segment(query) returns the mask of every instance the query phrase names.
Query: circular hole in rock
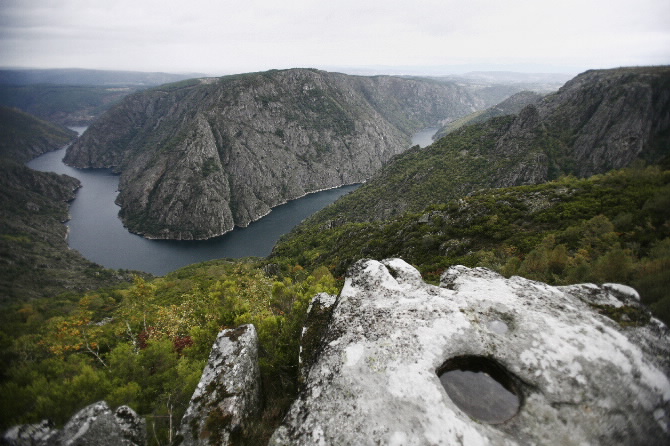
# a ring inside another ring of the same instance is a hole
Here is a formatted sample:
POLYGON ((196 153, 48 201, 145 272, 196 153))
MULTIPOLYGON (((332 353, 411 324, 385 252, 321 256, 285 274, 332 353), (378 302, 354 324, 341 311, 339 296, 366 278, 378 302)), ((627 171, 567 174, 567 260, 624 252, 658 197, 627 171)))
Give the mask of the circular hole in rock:
POLYGON ((521 405, 521 393, 514 377, 501 365, 495 361, 484 357, 474 356, 463 356, 449 359, 438 371, 439 378, 451 400, 462 410, 470 416, 480 421, 492 424, 502 423, 514 417, 518 412, 521 405))

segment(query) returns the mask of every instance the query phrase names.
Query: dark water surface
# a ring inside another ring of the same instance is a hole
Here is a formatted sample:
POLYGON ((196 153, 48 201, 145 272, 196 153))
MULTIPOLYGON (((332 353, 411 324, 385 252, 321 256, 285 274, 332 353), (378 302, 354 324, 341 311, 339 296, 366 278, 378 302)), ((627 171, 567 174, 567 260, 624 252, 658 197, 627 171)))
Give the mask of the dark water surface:
POLYGON ((203 241, 149 240, 127 231, 118 217, 119 207, 113 203, 117 195, 119 177, 107 169, 77 169, 62 164, 65 148, 39 156, 26 165, 36 170, 63 173, 79 179, 83 183, 70 207, 71 218, 67 225, 69 229, 68 244, 88 259, 109 268, 133 269, 162 275, 189 264, 226 257, 268 256, 280 236, 288 232, 307 217, 331 203, 341 196, 356 189, 358 185, 353 185, 314 193, 274 208, 270 214, 244 228, 237 228, 222 236, 203 241))
POLYGON ((440 380, 452 401, 466 413, 472 417, 487 423, 496 424, 504 422, 515 416, 520 406, 520 401, 518 396, 506 388, 499 382, 485 372, 466 370, 452 370, 441 375, 440 380))
MULTIPOLYGON (((190 264, 218 258, 239 258, 251 256, 268 256, 281 235, 285 234, 307 217, 333 202, 339 197, 356 189, 359 185, 351 185, 310 194, 274 208, 270 214, 244 228, 237 228, 222 236, 203 241, 149 240, 127 231, 118 216, 119 208, 114 202, 118 192, 119 177, 107 169, 79 169, 66 166, 62 161, 65 154, 65 149, 47 153, 27 163, 28 167, 41 171, 48 171, 65 174, 80 179, 82 186, 70 207, 71 218, 67 225, 69 229, 68 243, 70 247, 77 250, 86 258, 108 268, 140 270, 157 275, 162 275, 190 264)), ((436 129, 428 129, 417 133, 411 144, 427 145, 436 129)), ((72 128, 81 134, 86 128, 72 128)))

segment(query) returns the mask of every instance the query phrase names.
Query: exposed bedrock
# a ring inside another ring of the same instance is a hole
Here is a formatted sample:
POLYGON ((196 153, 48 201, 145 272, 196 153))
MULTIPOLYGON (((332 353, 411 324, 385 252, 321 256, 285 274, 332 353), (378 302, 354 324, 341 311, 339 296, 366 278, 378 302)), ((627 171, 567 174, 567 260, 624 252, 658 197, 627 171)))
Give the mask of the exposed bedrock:
POLYGON ((321 445, 556 444, 666 444, 670 439, 668 432, 670 409, 669 353, 670 344, 666 326, 650 316, 637 300, 635 290, 610 284, 602 287, 590 284, 556 287, 518 277, 507 279, 487 269, 456 266, 444 273, 439 287, 424 283, 418 271, 398 258, 380 262, 368 260, 356 263, 350 270, 341 293, 335 302, 320 294, 315 305, 317 322, 328 320, 322 313, 331 307, 331 318, 320 336, 313 332, 309 336, 310 351, 302 351, 305 381, 303 390, 269 443, 276 445, 321 445))

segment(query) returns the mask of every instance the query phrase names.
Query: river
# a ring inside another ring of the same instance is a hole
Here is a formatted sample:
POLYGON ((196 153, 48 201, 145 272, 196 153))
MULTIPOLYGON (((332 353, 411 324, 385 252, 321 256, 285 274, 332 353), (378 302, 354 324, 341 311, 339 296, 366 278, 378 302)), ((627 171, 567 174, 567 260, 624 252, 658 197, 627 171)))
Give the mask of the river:
MULTIPOLYGON (((68 175, 79 179, 82 185, 70 207, 70 219, 66 224, 69 230, 68 243, 70 247, 79 251, 84 257, 107 268, 139 270, 161 276, 187 265, 217 258, 237 258, 269 255, 280 236, 288 232, 307 217, 333 202, 339 197, 356 189, 359 185, 351 185, 310 194, 275 208, 266 216, 244 228, 237 228, 222 236, 202 241, 149 240, 127 231, 118 216, 119 208, 114 202, 118 193, 119 177, 107 169, 81 169, 69 167, 62 162, 66 148, 41 155, 27 163, 28 167, 41 171, 49 171, 68 175)), ((412 145, 418 144, 422 146, 430 144, 430 137, 437 129, 426 129, 416 134, 412 140, 412 145)), ((86 128, 72 128, 81 134, 86 128)))

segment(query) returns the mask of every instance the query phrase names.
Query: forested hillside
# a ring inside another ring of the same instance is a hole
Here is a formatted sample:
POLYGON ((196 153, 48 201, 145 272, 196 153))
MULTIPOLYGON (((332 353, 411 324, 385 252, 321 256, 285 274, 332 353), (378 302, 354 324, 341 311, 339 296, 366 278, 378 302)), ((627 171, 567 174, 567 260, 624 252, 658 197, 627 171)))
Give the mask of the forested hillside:
POLYGON ((482 188, 541 183, 568 174, 584 177, 627 166, 637 159, 652 163, 658 162, 670 153, 670 67, 590 71, 578 76, 552 95, 546 97, 536 105, 527 106, 516 116, 505 116, 459 129, 424 149, 415 148, 399 156, 364 186, 312 218, 322 222, 331 219, 349 221, 365 221, 383 219, 409 211, 417 211, 430 204, 442 203, 482 188))
POLYGON ((441 273, 450 265, 486 266, 508 276, 517 275, 553 284, 621 282, 638 288, 644 302, 651 306, 666 322, 670 322, 670 278, 667 274, 670 263, 670 171, 654 166, 619 170, 585 179, 570 177, 539 185, 487 190, 383 221, 362 223, 329 221, 325 223, 301 225, 275 247, 272 257, 288 258, 308 268, 327 266, 340 277, 357 259, 399 257, 415 265, 427 279, 438 280, 441 273))
POLYGON ((68 218, 68 202, 73 200, 80 184, 77 179, 63 175, 35 171, 24 166, 23 163, 45 152, 60 148, 77 136, 74 132, 14 109, 0 107, 0 129, 3 137, 0 143, 0 254, 0 306, 22 303, 38 297, 53 297, 66 292, 80 292, 102 286, 107 286, 130 280, 131 274, 107 270, 85 259, 79 253, 68 248, 66 239, 67 227, 63 224, 68 218))
POLYGON ((74 140, 77 134, 71 130, 43 120, 14 108, 0 106, 0 150, 0 157, 12 159, 19 162, 25 162, 45 152, 59 148, 74 140))

